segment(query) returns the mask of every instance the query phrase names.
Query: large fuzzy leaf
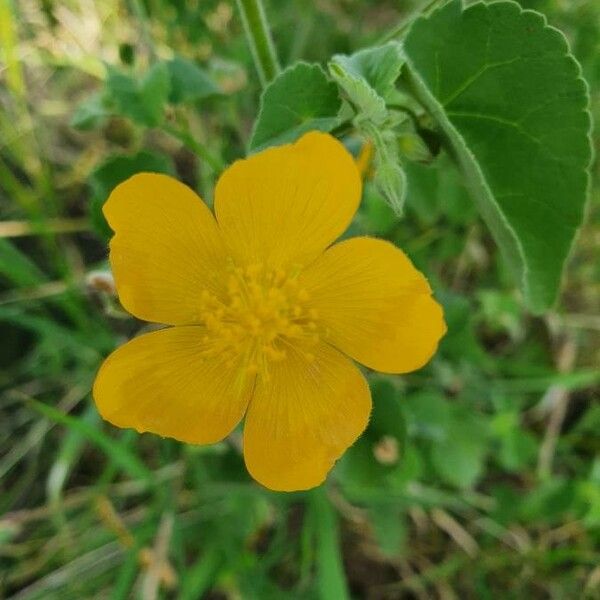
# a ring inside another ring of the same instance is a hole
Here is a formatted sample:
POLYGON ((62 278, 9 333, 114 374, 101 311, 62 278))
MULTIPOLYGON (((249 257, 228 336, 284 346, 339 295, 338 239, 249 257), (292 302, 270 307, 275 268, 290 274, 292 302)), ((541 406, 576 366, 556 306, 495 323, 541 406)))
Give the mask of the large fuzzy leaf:
POLYGON ((580 75, 580 68, 570 52, 564 36, 546 23, 544 17, 511 1, 473 4, 464 10, 459 0, 453 0, 438 11, 415 21, 405 41, 408 82, 415 94, 443 131, 467 179, 470 190, 479 210, 516 275, 529 305, 534 312, 541 312, 551 306, 557 296, 564 264, 584 215, 591 153, 587 87, 580 75))

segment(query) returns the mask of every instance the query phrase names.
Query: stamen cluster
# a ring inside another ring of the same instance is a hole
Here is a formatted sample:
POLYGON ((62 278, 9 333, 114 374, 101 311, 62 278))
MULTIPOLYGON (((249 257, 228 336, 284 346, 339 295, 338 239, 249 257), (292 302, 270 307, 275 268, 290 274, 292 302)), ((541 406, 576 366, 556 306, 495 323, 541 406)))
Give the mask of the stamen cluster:
POLYGON ((200 297, 200 316, 207 331, 202 341, 206 346, 206 353, 211 355, 220 354, 230 366, 240 359, 247 374, 258 374, 268 380, 269 363, 283 360, 291 349, 302 353, 308 362, 315 359, 309 349, 318 343, 317 311, 309 306, 309 293, 299 284, 296 269, 288 271, 280 268, 272 269, 261 263, 255 263, 242 267, 230 265, 226 292, 220 296, 205 290, 200 297))

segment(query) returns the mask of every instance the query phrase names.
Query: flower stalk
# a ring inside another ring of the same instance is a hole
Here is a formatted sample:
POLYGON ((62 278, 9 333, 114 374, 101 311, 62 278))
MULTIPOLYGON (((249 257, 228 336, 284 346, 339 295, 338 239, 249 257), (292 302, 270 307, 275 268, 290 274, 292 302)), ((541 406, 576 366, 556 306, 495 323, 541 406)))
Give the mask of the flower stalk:
POLYGON ((223 170, 225 165, 219 157, 208 150, 206 146, 201 143, 187 131, 165 123, 162 127, 163 130, 181 142, 190 150, 204 160, 206 164, 210 167, 215 174, 220 174, 223 170))
POLYGON ((258 74, 263 88, 279 73, 280 67, 275 48, 270 32, 264 8, 261 0, 237 0, 237 4, 241 15, 246 36, 248 40, 258 74))

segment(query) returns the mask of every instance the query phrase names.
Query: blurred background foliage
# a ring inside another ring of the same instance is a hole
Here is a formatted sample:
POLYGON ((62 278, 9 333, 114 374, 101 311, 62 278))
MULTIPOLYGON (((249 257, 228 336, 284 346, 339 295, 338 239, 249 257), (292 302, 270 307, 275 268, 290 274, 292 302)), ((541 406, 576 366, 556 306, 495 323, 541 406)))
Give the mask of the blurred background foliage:
MULTIPOLYGON (((371 377, 375 409, 368 431, 343 457, 324 487, 306 493, 274 494, 253 483, 244 470, 239 433, 212 447, 194 447, 102 424, 88 392, 99 362, 112 348, 147 327, 122 313, 107 273, 107 227, 99 210, 112 186, 139 170, 167 171, 199 191, 209 204, 217 171, 245 153, 261 91, 233 1, 219 0, 0 0, 0 534, 0 596, 28 599, 132 598, 231 599, 556 598, 600 597, 600 373, 600 192, 597 163, 588 218, 571 257, 559 305, 546 317, 530 317, 449 159, 442 154, 431 164, 411 163, 406 218, 398 220, 369 182, 351 232, 386 237, 402 247, 428 276, 445 307, 449 330, 438 355, 425 369, 406 377, 371 377)), ((282 65, 301 59, 320 62, 378 41, 426 2, 414 0, 271 0, 266 6, 282 65)), ((600 118, 600 4, 595 0, 527 0, 520 4, 544 12, 568 37, 592 90, 594 116, 600 118)))

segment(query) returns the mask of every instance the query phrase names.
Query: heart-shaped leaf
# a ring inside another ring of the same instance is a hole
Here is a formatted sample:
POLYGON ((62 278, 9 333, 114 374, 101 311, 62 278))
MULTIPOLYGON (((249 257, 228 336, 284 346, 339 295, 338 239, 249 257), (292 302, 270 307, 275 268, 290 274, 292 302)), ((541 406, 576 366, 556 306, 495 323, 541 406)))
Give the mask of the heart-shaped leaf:
POLYGON ((558 292, 563 266, 583 217, 588 185, 588 169, 591 159, 589 101, 587 88, 563 35, 547 25, 543 16, 511 1, 473 4, 464 10, 460 0, 453 1, 429 16, 415 20, 405 41, 407 65, 406 77, 412 90, 443 131, 464 173, 479 210, 516 275, 529 305, 534 312, 541 312, 551 306, 558 292))
POLYGON ((140 124, 151 127, 159 125, 164 118, 164 108, 167 103, 170 90, 170 78, 168 69, 165 63, 156 63, 145 73, 143 77, 139 80, 128 74, 109 66, 106 84, 106 91, 108 99, 112 101, 118 113, 128 117, 140 124))
POLYGON ((261 100, 261 108, 255 125, 250 143, 250 151, 256 151, 269 146, 293 141, 309 130, 329 131, 338 124, 338 114, 341 104, 336 85, 328 80, 326 74, 319 65, 299 62, 286 69, 265 88, 261 100))
POLYGON ((179 56, 177 56, 166 63, 166 65, 170 78, 170 89, 169 100, 174 103, 196 101, 222 93, 217 85, 203 69, 194 62, 179 56))

